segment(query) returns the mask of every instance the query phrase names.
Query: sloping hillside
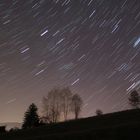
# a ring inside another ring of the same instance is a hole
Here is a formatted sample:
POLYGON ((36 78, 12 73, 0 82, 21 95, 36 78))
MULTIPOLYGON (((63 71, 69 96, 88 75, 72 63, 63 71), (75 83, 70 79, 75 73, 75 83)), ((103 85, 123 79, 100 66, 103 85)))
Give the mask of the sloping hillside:
POLYGON ((25 130, 19 130, 21 131, 10 133, 0 135, 0 139, 5 140, 60 140, 58 139, 65 140, 79 139, 84 140, 90 139, 101 140, 107 140, 132 139, 136 139, 133 137, 139 136, 140 124, 140 110, 128 110, 126 111, 118 112, 104 115, 100 116, 91 117, 74 121, 75 120, 72 121, 48 125, 37 128, 25 130))

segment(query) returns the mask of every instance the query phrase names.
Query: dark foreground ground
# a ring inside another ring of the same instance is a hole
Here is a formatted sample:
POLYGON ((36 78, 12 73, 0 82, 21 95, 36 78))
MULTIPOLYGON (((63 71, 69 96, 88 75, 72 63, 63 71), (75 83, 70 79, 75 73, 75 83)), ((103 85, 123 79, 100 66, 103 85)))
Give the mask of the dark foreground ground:
POLYGON ((37 128, 26 130, 22 130, 15 132, 11 132, 4 134, 0 134, 0 140, 140 140, 140 110, 129 110, 125 111, 114 113, 104 115, 100 116, 92 117, 84 119, 80 119, 76 121, 71 121, 63 123, 48 125, 37 128))

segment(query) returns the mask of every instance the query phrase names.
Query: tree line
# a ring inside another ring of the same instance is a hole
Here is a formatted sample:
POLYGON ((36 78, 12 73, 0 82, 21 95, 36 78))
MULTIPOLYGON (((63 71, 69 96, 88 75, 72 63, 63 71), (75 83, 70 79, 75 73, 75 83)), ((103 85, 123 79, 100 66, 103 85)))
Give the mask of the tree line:
POLYGON ((55 123, 61 121, 59 120, 67 121, 70 116, 74 115, 74 119, 78 119, 80 113, 82 109, 83 103, 83 101, 80 95, 78 94, 73 94, 69 88, 68 87, 60 89, 61 88, 55 88, 49 91, 46 97, 43 97, 42 101, 43 109, 43 116, 41 117, 39 117, 38 112, 37 114, 38 109, 36 105, 33 103, 31 104, 27 110, 24 115, 24 118, 22 128, 30 128, 35 127, 41 124, 51 123, 55 123))
MULTIPOLYGON (((50 123, 55 123, 61 121, 59 120, 67 121, 70 116, 73 115, 74 115, 75 120, 76 118, 77 120, 82 109, 83 103, 83 101, 79 94, 73 94, 69 88, 68 87, 66 88, 59 89, 61 88, 55 88, 49 91, 46 97, 43 97, 42 102, 43 112, 43 116, 39 117, 38 112, 37 113, 38 109, 37 106, 33 103, 31 104, 25 113, 22 127, 23 129, 35 127, 45 124, 50 123)), ((130 104, 132 108, 138 109, 140 105, 140 97, 139 93, 135 90, 129 94, 128 100, 129 106, 130 104)), ((97 116, 102 115, 103 115, 103 111, 99 109, 97 109, 96 112, 95 112, 97 116)))

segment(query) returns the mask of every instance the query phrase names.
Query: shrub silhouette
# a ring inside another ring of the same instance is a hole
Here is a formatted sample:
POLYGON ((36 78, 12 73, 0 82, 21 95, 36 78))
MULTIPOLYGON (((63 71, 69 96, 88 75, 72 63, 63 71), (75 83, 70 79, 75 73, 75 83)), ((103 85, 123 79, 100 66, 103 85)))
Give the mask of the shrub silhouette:
POLYGON ((103 115, 103 114, 102 110, 98 109, 96 111, 96 115, 98 116, 103 115))

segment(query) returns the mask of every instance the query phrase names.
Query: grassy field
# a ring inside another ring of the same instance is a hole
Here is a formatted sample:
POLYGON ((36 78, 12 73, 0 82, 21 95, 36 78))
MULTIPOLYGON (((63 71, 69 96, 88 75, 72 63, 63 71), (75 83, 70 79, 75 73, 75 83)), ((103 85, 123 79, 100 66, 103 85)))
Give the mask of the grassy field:
POLYGON ((100 116, 91 117, 83 119, 75 120, 62 123, 53 124, 39 127, 37 128, 25 130, 20 130, 16 132, 10 132, 5 134, 1 134, 0 136, 0 140, 91 140, 89 139, 96 140, 127 140, 129 139, 134 140, 138 140, 138 136, 140 140, 140 110, 128 110, 126 111, 118 112, 104 115, 100 116))

